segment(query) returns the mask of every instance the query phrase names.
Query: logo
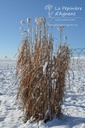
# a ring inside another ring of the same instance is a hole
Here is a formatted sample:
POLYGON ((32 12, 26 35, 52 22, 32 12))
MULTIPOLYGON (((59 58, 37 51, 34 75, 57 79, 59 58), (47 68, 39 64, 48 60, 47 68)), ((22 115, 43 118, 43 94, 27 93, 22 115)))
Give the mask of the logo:
POLYGON ((53 5, 48 4, 48 5, 45 6, 45 10, 47 11, 49 19, 50 18, 51 18, 53 13, 55 13, 51 10, 53 10, 53 5))
MULTIPOLYGON (((82 19, 82 17, 80 16, 82 12, 82 10, 83 10, 81 6, 63 6, 65 5, 61 6, 56 6, 49 4, 45 6, 45 9, 47 13, 47 19, 50 19, 51 21, 54 20, 52 21, 57 22, 58 25, 58 23, 63 24, 64 23, 65 25, 65 22, 67 26, 78 26, 78 21, 82 19)), ((53 25, 56 26, 55 23, 53 25)))

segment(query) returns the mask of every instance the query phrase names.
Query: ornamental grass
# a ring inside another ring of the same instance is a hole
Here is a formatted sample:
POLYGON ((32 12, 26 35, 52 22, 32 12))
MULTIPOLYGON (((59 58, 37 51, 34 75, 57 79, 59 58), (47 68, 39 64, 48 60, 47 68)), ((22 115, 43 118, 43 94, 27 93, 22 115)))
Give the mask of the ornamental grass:
POLYGON ((62 113, 62 109, 63 99, 65 91, 65 85, 66 71, 68 70, 70 59, 70 51, 67 44, 60 44, 57 49, 57 52, 55 56, 53 54, 53 39, 51 35, 49 39, 47 35, 46 23, 45 18, 37 18, 36 21, 37 22, 35 28, 37 27, 36 31, 34 32, 38 34, 34 34, 33 45, 30 40, 29 42, 29 37, 24 38, 24 40, 22 40, 22 44, 20 49, 19 52, 16 69, 16 73, 18 77, 18 81, 19 85, 18 87, 17 98, 19 101, 24 113, 24 122, 25 122, 32 118, 32 119, 37 121, 44 120, 44 122, 48 122, 47 121, 52 119, 53 116, 59 118, 61 117, 62 113), (33 50, 30 49, 33 47, 33 50))

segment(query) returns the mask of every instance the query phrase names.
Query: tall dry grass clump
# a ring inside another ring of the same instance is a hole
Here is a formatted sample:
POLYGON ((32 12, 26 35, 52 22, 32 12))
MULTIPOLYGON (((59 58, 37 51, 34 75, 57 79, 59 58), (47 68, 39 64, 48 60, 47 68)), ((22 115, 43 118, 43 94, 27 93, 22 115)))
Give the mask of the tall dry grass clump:
POLYGON ((67 71, 70 59, 70 51, 67 45, 60 45, 57 51, 57 52, 56 56, 53 56, 53 40, 51 35, 49 39, 47 35, 47 34, 45 18, 36 18, 35 32, 34 36, 33 45, 33 53, 30 45, 33 43, 31 43, 27 40, 27 36, 22 42, 22 45, 20 51, 17 62, 17 76, 19 76, 19 86, 18 90, 17 97, 19 100, 23 109, 24 113, 25 120, 23 121, 25 122, 32 117, 32 119, 39 121, 40 120, 44 120, 46 123, 46 121, 51 119, 52 117, 53 116, 60 117, 62 112, 62 110, 61 106, 63 102, 63 99, 65 87, 65 79, 66 71, 67 71))

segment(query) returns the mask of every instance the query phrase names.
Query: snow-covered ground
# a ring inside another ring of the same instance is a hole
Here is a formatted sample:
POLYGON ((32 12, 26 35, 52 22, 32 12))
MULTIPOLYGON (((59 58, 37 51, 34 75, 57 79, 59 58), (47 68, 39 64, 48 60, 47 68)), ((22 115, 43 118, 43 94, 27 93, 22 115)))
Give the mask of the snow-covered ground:
POLYGON ((38 125, 36 122, 30 123, 30 121, 24 124, 23 121, 23 112, 22 112, 18 103, 16 99, 16 95, 18 86, 16 83, 16 74, 15 76, 16 70, 16 61, 12 59, 0 59, 0 128, 38 128, 39 125, 39 128, 85 128, 85 58, 76 59, 78 58, 76 58, 72 64, 69 71, 67 78, 67 83, 66 81, 67 88, 63 106, 63 112, 64 114, 62 120, 54 119, 51 121, 46 123, 46 124, 41 121, 40 121, 38 125), (69 77, 69 81, 68 79, 69 77), (70 87, 69 85, 70 83, 70 87))

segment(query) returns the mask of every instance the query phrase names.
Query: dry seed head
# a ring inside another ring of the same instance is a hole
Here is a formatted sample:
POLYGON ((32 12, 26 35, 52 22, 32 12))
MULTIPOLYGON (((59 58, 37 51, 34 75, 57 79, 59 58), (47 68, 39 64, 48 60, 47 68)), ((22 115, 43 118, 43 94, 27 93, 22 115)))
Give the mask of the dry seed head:
POLYGON ((30 24, 31 20, 30 18, 27 18, 27 23, 30 24))
POLYGON ((25 22, 26 21, 22 20, 20 22, 21 25, 25 24, 25 22))

